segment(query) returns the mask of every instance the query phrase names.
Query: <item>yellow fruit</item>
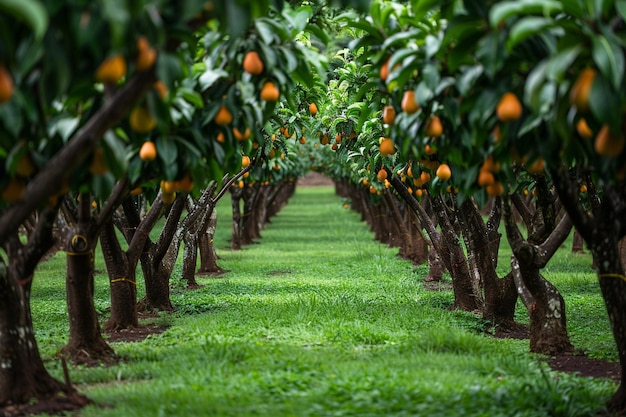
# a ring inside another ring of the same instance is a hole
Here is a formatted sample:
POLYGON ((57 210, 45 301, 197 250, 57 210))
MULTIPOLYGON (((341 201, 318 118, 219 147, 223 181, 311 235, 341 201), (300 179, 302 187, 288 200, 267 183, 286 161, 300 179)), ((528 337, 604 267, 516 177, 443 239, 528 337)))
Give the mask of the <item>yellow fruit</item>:
POLYGON ((162 202, 165 204, 170 204, 174 202, 176 197, 176 192, 163 192, 162 195, 162 202))
POLYGON ((441 181, 445 181, 451 178, 452 173, 450 168, 449 165, 448 165, 444 163, 439 166, 436 171, 436 175, 441 181))
POLYGON ((137 71, 145 71, 153 67, 156 61, 157 55, 157 51, 149 44, 148 40, 144 36, 140 36, 137 41, 137 48, 138 54, 136 60, 136 67, 137 71))
POLYGON ((175 192, 176 190, 176 186, 174 181, 170 181, 162 180, 160 183, 160 187, 163 193, 166 194, 166 193, 170 194, 175 192))
POLYGON ((603 125, 596 138, 594 144, 594 149, 598 155, 610 157, 617 157, 622 153, 625 143, 625 139, 622 132, 616 133, 611 132, 608 125, 603 125))
POLYGON ((227 125, 233 122, 233 116, 229 109, 224 105, 222 105, 218 111, 216 115, 214 120, 216 124, 221 125, 227 125))
POLYGON ((384 169, 380 169, 377 174, 377 178, 381 181, 383 181, 387 179, 388 175, 386 170, 384 169))
POLYGON ((395 121, 396 116, 396 112, 394 107, 392 105, 388 105, 383 108, 383 114, 382 119, 384 124, 393 125, 395 121))
POLYGON ((157 123, 156 119, 152 116, 148 110, 144 107, 139 106, 134 108, 131 112, 130 117, 130 125, 133 130, 139 133, 147 133, 151 131, 156 127, 157 123))
POLYGON ((511 122, 517 120, 521 117, 522 113, 522 107, 521 103, 515 94, 510 92, 506 92, 501 98, 497 106, 496 110, 496 114, 499 120, 503 122, 511 122))
POLYGON ((311 102, 309 105, 309 112, 314 116, 317 114, 318 110, 317 106, 315 102, 311 102))
POLYGON ((443 127, 441 121, 439 117, 435 115, 430 118, 426 127, 425 132, 426 136, 434 137, 438 137, 442 135, 443 131, 443 127))
POLYGON ((420 107, 415 100, 415 92, 412 90, 406 90, 403 95, 401 103, 401 107, 404 112, 408 114, 412 114, 417 112, 420 108, 420 107))
POLYGON ((276 85, 271 81, 267 81, 263 86, 260 93, 260 99, 266 101, 271 102, 277 102, 280 96, 280 91, 276 85))
POLYGON ((17 201, 21 199, 25 192, 26 188, 26 184, 23 180, 16 178, 11 178, 8 183, 2 190, 2 199, 7 202, 12 203, 17 201))
POLYGON ((571 89, 569 97, 571 104, 575 106, 580 111, 587 111, 589 108, 589 96, 591 89, 591 87, 597 73, 593 68, 585 68, 579 75, 571 89))
POLYGON ((117 54, 104 60, 97 69, 95 76, 96 80, 103 83, 116 83, 124 77, 126 73, 126 62, 124 58, 121 54, 117 54))
POLYGON ((593 135, 593 133, 584 118, 580 118, 576 125, 576 130, 581 137, 585 139, 590 139, 593 135))
POLYGON ((243 62, 243 70, 253 75, 258 75, 262 73, 264 69, 264 64, 258 53, 255 51, 250 51, 246 53, 243 62))
POLYGON ((384 138, 380 143, 379 148, 381 155, 386 156, 395 154, 396 150, 393 144, 393 142, 391 138, 384 138))
POLYGON ((151 161, 155 159, 157 155, 157 151, 156 147, 154 143, 150 141, 145 141, 147 142, 144 142, 140 150, 139 154, 140 158, 144 161, 151 161))
POLYGON ((250 157, 246 155, 243 155, 242 158, 242 167, 244 168, 250 165, 251 161, 250 157))
POLYGON ((14 84, 12 79, 9 73, 5 67, 0 63, 0 104, 4 103, 10 100, 13 95, 14 89, 14 84))

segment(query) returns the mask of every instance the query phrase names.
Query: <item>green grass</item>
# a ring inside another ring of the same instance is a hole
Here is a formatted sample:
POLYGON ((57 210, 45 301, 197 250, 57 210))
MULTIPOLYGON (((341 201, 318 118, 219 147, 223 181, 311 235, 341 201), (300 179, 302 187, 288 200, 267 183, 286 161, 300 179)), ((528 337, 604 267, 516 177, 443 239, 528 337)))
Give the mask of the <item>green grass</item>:
MULTIPOLYGON (((344 209, 330 187, 301 189, 262 234, 261 242, 236 252, 227 249, 230 232, 229 200, 219 204, 217 246, 221 266, 231 272, 221 279, 198 278, 204 288, 189 292, 179 284, 180 268, 176 268, 172 281, 172 300, 178 311, 152 320, 172 326, 166 332, 139 343, 112 343, 114 348, 125 360, 112 367, 71 369, 72 380, 97 404, 80 411, 80 416, 520 416, 592 416, 617 387, 613 383, 554 373, 528 352, 528 341, 497 340, 481 334, 481 317, 448 309, 452 302, 451 291, 425 291, 420 280, 427 275, 427 266, 415 267, 396 256, 398 250, 379 245, 357 215, 344 209)), ((575 345, 594 357, 617 358, 588 255, 571 255, 565 246, 545 273, 566 295, 570 334, 575 345)), ((60 366, 54 354, 67 341, 67 321, 63 289, 64 259, 61 254, 39 267, 34 289, 33 311, 38 342, 51 372, 61 378, 60 366)), ((97 308, 104 320, 109 305, 106 275, 97 275, 97 308)), ((520 307, 519 320, 525 320, 525 311, 520 307)), ((100 257, 96 268, 105 272, 100 257)))

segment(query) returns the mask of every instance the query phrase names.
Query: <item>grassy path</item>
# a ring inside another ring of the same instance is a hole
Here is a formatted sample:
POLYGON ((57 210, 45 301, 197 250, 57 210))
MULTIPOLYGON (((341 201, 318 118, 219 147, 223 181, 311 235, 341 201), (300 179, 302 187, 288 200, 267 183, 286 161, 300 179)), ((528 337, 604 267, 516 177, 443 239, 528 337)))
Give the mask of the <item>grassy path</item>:
MULTIPOLYGON (((231 271, 221 279, 199 278, 203 288, 192 292, 175 285, 172 298, 179 311, 156 319, 157 323, 172 325, 168 331, 139 343, 113 343, 115 350, 128 359, 115 367, 72 370, 73 381, 99 404, 110 404, 111 408, 90 407, 80 412, 80 416, 499 416, 592 416, 616 387, 608 382, 588 380, 564 375, 556 378, 528 352, 527 341, 496 340, 480 334, 480 319, 470 314, 447 310, 452 301, 450 291, 425 291, 420 282, 426 271, 396 257, 397 251, 378 244, 356 214, 344 209, 330 187, 301 188, 265 231, 261 242, 236 253, 224 248, 230 229, 228 213, 229 202, 220 206, 217 245, 221 266, 231 271)), ((53 290, 58 283, 42 279, 39 295, 34 307, 43 353, 51 353, 63 344, 63 333, 53 330, 64 326, 57 307, 45 304, 59 294, 53 290)), ((106 277, 98 277, 98 307, 107 310, 106 277)), ((52 370, 61 376, 56 361, 49 362, 52 370)))

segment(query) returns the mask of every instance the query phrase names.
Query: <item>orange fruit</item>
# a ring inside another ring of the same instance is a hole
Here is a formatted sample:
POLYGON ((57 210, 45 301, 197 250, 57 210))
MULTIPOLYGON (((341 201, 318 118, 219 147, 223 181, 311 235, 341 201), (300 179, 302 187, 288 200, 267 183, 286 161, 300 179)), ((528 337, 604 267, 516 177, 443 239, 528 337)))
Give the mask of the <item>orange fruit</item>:
POLYGON ((428 182, 431 178, 430 174, 428 172, 424 171, 422 171, 420 175, 420 180, 422 183, 423 184, 428 182))
POLYGON ((162 195, 162 202, 165 204, 169 204, 173 203, 176 197, 176 192, 163 192, 162 195))
POLYGON ((404 112, 408 114, 412 114, 417 112, 420 108, 420 107, 415 100, 415 92, 412 90, 406 90, 403 95, 401 103, 401 107, 404 112))
POLYGON ((495 183, 495 178, 493 174, 489 171, 484 170, 480 170, 479 173, 477 180, 478 185, 484 187, 489 186, 495 183))
POLYGON ((544 165, 545 167, 544 161, 542 158, 538 158, 533 164, 527 167, 527 171, 531 174, 538 174, 544 171, 544 165))
POLYGON ((364 186, 368 186, 369 185, 369 181, 367 179, 363 179, 362 182, 362 183, 364 186))
POLYGON ((124 77, 126 73, 126 62, 124 58, 121 54, 117 54, 104 60, 97 69, 95 76, 96 80, 103 83, 116 83, 124 77))
POLYGON ((433 155, 437 153, 436 149, 435 149, 429 144, 425 144, 424 149, 425 154, 431 156, 429 155, 433 155))
POLYGON ((157 124, 156 120, 145 107, 139 106, 132 109, 130 116, 130 125, 133 130, 139 133, 147 133, 151 131, 155 128, 157 124))
POLYGON ((163 193, 174 193, 176 190, 176 185, 174 181, 172 181, 162 180, 160 183, 160 187, 163 193))
POLYGON ((597 73, 595 69, 591 68, 584 68, 581 72, 571 88, 569 97, 571 104, 575 106, 580 111, 587 111, 589 108, 589 96, 591 89, 591 87, 597 73))
POLYGON ((140 157, 143 161, 151 161, 155 159, 156 159, 157 154, 157 150, 155 144, 151 141, 145 141, 140 149, 139 155, 140 157))
POLYGON ((299 141, 301 144, 305 144, 306 142, 306 138, 307 137, 303 136, 299 139, 299 141))
POLYGON ((337 144, 333 144, 331 147, 332 150, 335 151, 338 149, 338 145, 337 144))
POLYGON ((109 171, 109 169, 104 158, 104 151, 100 146, 94 150, 92 157, 92 161, 89 169, 90 173, 94 175, 103 175, 109 171))
POLYGON ((625 141, 623 133, 621 132, 617 134, 610 131, 608 125, 603 125, 596 137, 594 144, 594 149, 598 155, 610 157, 616 157, 620 155, 624 149, 625 141))
POLYGON ((156 61, 157 56, 157 52, 149 43, 146 37, 140 36, 137 40, 137 48, 138 54, 136 60, 136 67, 137 71, 145 71, 153 67, 156 61))
POLYGON ((4 201, 11 203, 18 201, 22 198, 25 192, 26 188, 26 184, 24 180, 16 178, 12 178, 2 190, 1 196, 4 201))
POLYGON ((189 173, 186 173, 184 177, 182 179, 175 181, 175 184, 176 190, 186 192, 190 192, 194 189, 194 184, 192 179, 189 173))
POLYGON ((239 180, 237 184, 238 188, 243 189, 245 185, 244 181, 243 180, 239 180))
POLYGON ((581 118, 576 124, 576 130, 579 135, 583 138, 586 139, 590 139, 593 135, 593 133, 584 118, 581 118))
POLYGON ((492 131, 492 135, 494 139, 494 143, 499 144, 502 140, 502 135, 499 124, 498 126, 497 124, 493 129, 492 131))
POLYGON ((164 100, 166 99, 168 93, 168 89, 164 82, 159 80, 154 83, 153 87, 156 91, 161 99, 164 100))
POLYGON ((216 137, 217 142, 222 143, 226 142, 225 141, 225 136, 223 132, 219 132, 216 137))
POLYGON ((436 175, 441 181, 445 181, 451 178, 452 173, 450 168, 449 165, 448 165, 444 163, 439 166, 436 171, 436 175))
POLYGON ((314 116, 317 114, 318 110, 318 108, 315 102, 311 102, 309 105, 309 112, 314 116))
POLYGON ((329 144, 330 139, 327 133, 324 133, 320 139, 320 143, 323 145, 325 145, 329 144))
POLYGON ((506 122, 511 122, 517 120, 521 117, 522 113, 522 107, 521 103, 515 94, 510 92, 504 93, 499 102, 496 109, 496 114, 499 120, 506 122))
POLYGON ((488 171, 493 173, 494 172, 499 172, 501 168, 501 164, 499 162, 495 162, 493 156, 494 155, 489 155, 482 164, 481 169, 482 170, 488 171))
POLYGON ((0 104, 4 103, 10 100, 13 95, 14 89, 14 84, 12 79, 9 73, 5 67, 0 63, 0 104))
POLYGON ((488 195, 493 196, 499 196, 503 194, 504 192, 504 188, 502 183, 500 182, 494 182, 486 187, 486 191, 488 195))
POLYGON ((418 197, 422 197, 423 193, 423 190, 420 188, 419 188, 415 190, 415 195, 418 197))
POLYGON ((383 114, 382 119, 384 124, 393 125, 395 121, 396 116, 396 112, 394 107, 392 105, 388 105, 383 108, 383 114))
POLYGON ((384 169, 380 169, 377 174, 377 178, 381 181, 383 181, 387 179, 388 175, 386 170, 384 169))
POLYGON ((242 167, 244 168, 250 165, 251 161, 250 157, 246 155, 242 155, 242 167))
POLYGON ((267 81, 263 86, 261 90, 260 95, 261 100, 271 102, 277 102, 280 96, 280 91, 272 81, 267 81))
POLYGON ((386 81, 388 77, 389 73, 389 64, 390 58, 387 58, 381 67, 380 70, 379 74, 382 81, 386 81))
POLYGON ((258 75, 262 73, 264 69, 264 64, 258 53, 255 51, 250 51, 246 53, 243 62, 243 69, 250 74, 254 75, 258 75))
POLYGON ((395 154, 396 150, 394 146, 393 142, 391 138, 385 138, 380 142, 379 149, 380 153, 384 156, 391 155, 395 154))
POLYGON ((582 193, 586 193, 587 192, 587 188, 586 184, 581 184, 580 188, 580 192, 582 193))
POLYGON ((251 135, 251 131, 249 127, 246 127, 245 131, 243 133, 236 127, 234 127, 232 131, 233 132, 233 136, 239 141, 243 141, 248 139, 251 135))
POLYGON ((227 125, 233 122, 233 116, 229 109, 224 105, 222 105, 218 111, 216 115, 214 120, 216 124, 221 125, 227 125))
POLYGON ((28 153, 25 153, 19 160, 16 166, 15 171, 16 174, 23 177, 28 177, 32 175, 36 170, 35 166, 32 159, 28 153))
POLYGON ((425 132, 426 136, 437 137, 441 136, 443 132, 443 127, 441 121, 439 117, 435 115, 430 118, 426 127, 425 132))
POLYGON ((376 189, 374 186, 370 186, 369 188, 369 192, 372 194, 375 194, 377 190, 376 189))
POLYGON ((339 144, 342 142, 342 137, 341 133, 337 133, 337 135, 335 137, 335 141, 338 145, 339 144))
POLYGON ((143 191, 141 187, 137 187, 133 189, 130 192, 131 195, 138 195, 142 194, 143 191))

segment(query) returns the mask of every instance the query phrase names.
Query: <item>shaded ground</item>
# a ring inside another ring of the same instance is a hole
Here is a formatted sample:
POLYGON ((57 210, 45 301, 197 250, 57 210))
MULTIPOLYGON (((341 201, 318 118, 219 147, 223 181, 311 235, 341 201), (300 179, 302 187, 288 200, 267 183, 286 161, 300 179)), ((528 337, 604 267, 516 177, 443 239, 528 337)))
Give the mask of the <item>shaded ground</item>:
MULTIPOLYGON (((544 360, 553 370, 571 374, 576 374, 581 377, 600 378, 604 378, 619 382, 621 377, 621 370, 619 362, 594 359, 588 357, 581 353, 575 353, 577 354, 561 355, 545 359, 544 360)), ((502 331, 499 329, 492 335, 497 338, 505 338, 522 340, 529 338, 528 326, 520 325, 514 328, 502 331)), ((424 282, 424 289, 431 291, 445 291, 452 290, 452 285, 439 282, 424 282)))
POLYGON ((330 186, 334 185, 333 181, 329 178, 322 175, 313 171, 311 171, 303 177, 298 180, 297 185, 302 187, 317 186, 330 186))

